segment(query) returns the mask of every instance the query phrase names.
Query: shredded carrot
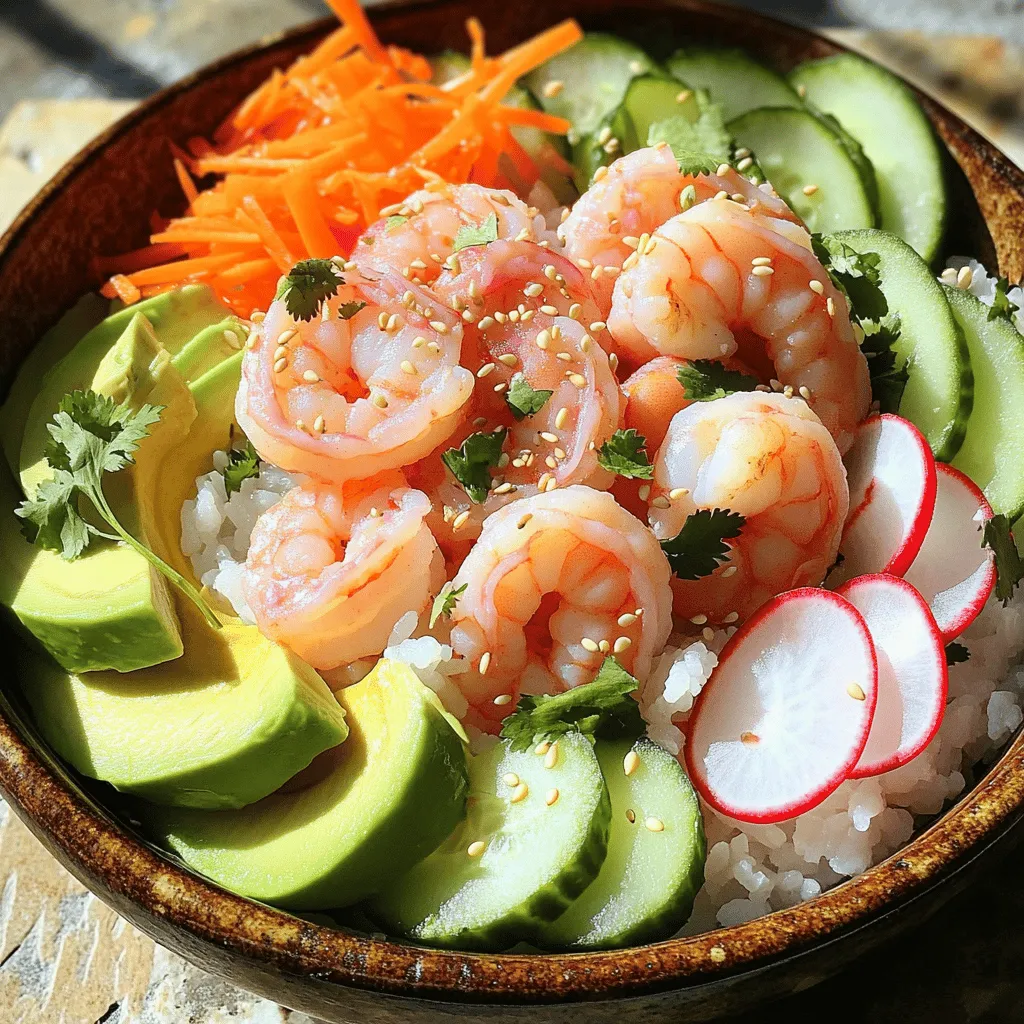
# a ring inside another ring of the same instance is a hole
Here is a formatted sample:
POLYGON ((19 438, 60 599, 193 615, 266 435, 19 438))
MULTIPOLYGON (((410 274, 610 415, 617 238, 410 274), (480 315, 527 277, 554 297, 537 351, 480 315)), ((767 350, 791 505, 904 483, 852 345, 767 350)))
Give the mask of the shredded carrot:
POLYGON ((347 254, 361 231, 386 209, 429 181, 474 182, 526 192, 556 160, 560 174, 568 170, 553 148, 541 168, 511 136, 510 127, 524 126, 564 135, 570 123, 547 113, 502 105, 518 79, 579 40, 583 34, 574 20, 565 21, 496 57, 487 57, 483 27, 475 17, 466 24, 471 43, 471 70, 441 86, 430 82, 431 66, 422 55, 380 42, 358 0, 327 0, 342 23, 313 50, 286 69, 273 71, 215 132, 212 141, 190 138, 184 150, 171 146, 172 163, 188 208, 188 215, 168 221, 154 215, 150 246, 116 258, 98 257, 95 265, 111 277, 103 292, 129 302, 193 281, 204 280, 236 311, 244 315, 271 302, 277 276, 303 258, 347 254), (216 182, 201 190, 195 181, 211 175, 216 182))

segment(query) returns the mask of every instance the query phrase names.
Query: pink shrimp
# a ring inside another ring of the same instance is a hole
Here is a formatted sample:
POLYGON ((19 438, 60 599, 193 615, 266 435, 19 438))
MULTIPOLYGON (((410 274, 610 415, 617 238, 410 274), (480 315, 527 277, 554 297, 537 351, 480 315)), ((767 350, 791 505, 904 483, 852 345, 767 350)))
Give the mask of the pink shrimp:
POLYGON ((243 577, 244 593, 262 634, 285 645, 318 670, 328 670, 383 651, 395 622, 408 610, 422 611, 443 582, 443 567, 437 546, 424 521, 430 505, 425 495, 407 487, 401 474, 395 472, 367 481, 355 481, 339 486, 306 482, 294 488, 255 522, 243 577))
POLYGON ((739 536, 729 541, 729 559, 710 575, 694 580, 672 578, 675 615, 697 622, 729 623, 744 619, 773 596, 798 587, 820 585, 835 559, 849 503, 845 470, 833 438, 803 400, 770 393, 746 392, 709 402, 693 404, 674 417, 656 458, 649 517, 658 540, 676 538, 689 515, 701 510, 726 509, 746 517, 739 536))
POLYGON ((609 327, 618 343, 642 358, 653 352, 688 358, 724 359, 737 355, 766 381, 775 379, 803 395, 832 434, 842 453, 849 449, 856 426, 866 417, 871 399, 868 368, 853 331, 847 302, 811 251, 765 226, 744 207, 730 200, 710 200, 674 217, 657 230, 616 281, 609 327))
POLYGON ((427 292, 384 265, 367 262, 360 271, 346 272, 347 283, 324 305, 322 314, 305 323, 290 317, 284 300, 277 300, 250 337, 236 403, 238 423, 263 458, 287 470, 330 482, 367 478, 385 470, 404 466, 427 454, 457 429, 473 387, 473 373, 459 365, 462 342, 462 321, 427 292))
POLYGON ((470 704, 470 723, 493 733, 520 693, 554 693, 592 680, 608 653, 614 652, 629 672, 643 678, 671 631, 671 595, 668 563, 650 530, 621 508, 609 494, 577 485, 512 502, 487 518, 481 535, 453 581, 455 591, 464 586, 452 615, 451 641, 454 652, 469 661, 472 669, 456 678, 470 704))

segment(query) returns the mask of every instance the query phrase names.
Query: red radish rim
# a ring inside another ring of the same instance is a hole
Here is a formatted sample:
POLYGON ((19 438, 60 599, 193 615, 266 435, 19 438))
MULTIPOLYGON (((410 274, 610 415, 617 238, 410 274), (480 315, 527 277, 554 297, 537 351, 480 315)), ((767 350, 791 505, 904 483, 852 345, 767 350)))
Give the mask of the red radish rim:
MULTIPOLYGON (((924 488, 921 509, 930 509, 927 515, 920 514, 915 518, 912 529, 905 535, 902 546, 893 554, 886 566, 881 569, 879 574, 902 576, 909 568, 921 547, 932 519, 936 497, 937 482, 936 478, 937 464, 930 446, 919 429, 907 419, 891 413, 881 413, 871 416, 862 422, 857 429, 857 434, 877 421, 890 420, 898 422, 901 428, 906 428, 920 450, 925 467, 924 488)), ((869 496, 871 487, 860 505, 849 513, 843 529, 843 535, 870 504, 869 496)))
MULTIPOLYGON (((985 580, 974 602, 964 606, 963 614, 946 629, 940 631, 944 643, 948 643, 959 637, 978 616, 994 590, 997 580, 995 558, 990 556, 985 580)), ((995 517, 991 506, 981 489, 966 474, 946 463, 937 463, 937 471, 945 473, 960 483, 977 499, 979 507, 985 514, 985 522, 995 517)))
MULTIPOLYGON (((948 671, 943 634, 939 629, 927 601, 914 587, 903 579, 884 573, 863 575, 847 582, 835 591, 845 597, 845 592, 859 583, 883 581, 904 590, 922 610, 924 619, 935 639, 936 660, 939 666, 940 681, 940 698, 934 720, 924 740, 910 754, 902 755, 898 753, 866 769, 856 765, 849 775, 850 779, 861 779, 878 776, 908 763, 919 755, 935 737, 944 719, 949 690, 948 671)), ((876 651, 876 674, 877 670, 877 655, 876 651)))
POLYGON ((852 604, 836 592, 812 587, 805 587, 786 592, 773 598, 755 612, 728 641, 718 657, 718 665, 696 699, 687 726, 687 734, 683 752, 687 773, 702 799, 717 811, 738 821, 751 824, 773 824, 789 820, 819 805, 845 782, 862 755, 867 743, 877 703, 877 656, 871 634, 863 617, 852 604), (694 763, 689 737, 692 725, 697 718, 714 678, 714 672, 724 663, 734 647, 765 618, 787 602, 808 597, 820 598, 845 606, 871 655, 872 674, 865 692, 866 709, 865 722, 853 753, 820 788, 808 796, 804 801, 782 811, 770 811, 759 814, 737 811, 714 798, 702 773, 694 763))

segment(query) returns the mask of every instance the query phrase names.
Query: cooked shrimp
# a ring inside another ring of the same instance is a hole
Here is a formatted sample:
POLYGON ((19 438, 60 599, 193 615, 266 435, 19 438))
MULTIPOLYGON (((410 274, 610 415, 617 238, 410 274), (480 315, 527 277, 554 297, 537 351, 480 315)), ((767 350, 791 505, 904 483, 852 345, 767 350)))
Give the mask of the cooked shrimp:
POLYGON ((608 316, 616 274, 645 238, 684 208, 720 195, 738 196, 770 226, 792 234, 793 239, 809 244, 807 233, 786 203, 767 185, 758 187, 733 169, 723 165, 717 174, 686 175, 680 172, 675 156, 666 144, 634 151, 612 163, 575 204, 559 232, 565 243, 565 254, 591 275, 592 288, 604 318, 608 316))
POLYGON ((832 434, 842 453, 849 448, 857 424, 866 416, 871 400, 868 366, 853 332, 847 301, 811 252, 764 226, 746 210, 729 200, 709 200, 671 219, 652 235, 646 249, 617 279, 608 324, 618 343, 629 347, 641 358, 651 351, 688 358, 722 359, 737 355, 766 381, 775 379, 803 395, 832 434))
POLYGON ((457 429, 474 385, 472 373, 459 365, 462 341, 461 320, 426 291, 385 266, 366 263, 364 273, 346 274, 348 282, 324 307, 324 315, 305 323, 291 318, 283 300, 276 301, 250 337, 251 348, 245 354, 236 405, 238 423, 263 458, 287 470, 330 482, 367 478, 385 470, 400 467, 424 456, 457 429))
POLYGON ((482 534, 453 581, 453 588, 467 587, 458 598, 452 617, 451 643, 455 652, 470 662, 472 670, 457 677, 470 706, 470 723, 493 732, 521 692, 554 693, 592 680, 608 653, 614 653, 628 671, 643 679, 671 631, 671 595, 668 564, 651 531, 619 506, 610 494, 582 486, 573 486, 513 502, 486 519, 482 534))
POLYGON ((502 505, 541 490, 580 482, 606 488, 612 477, 598 466, 597 451, 620 425, 621 396, 607 355, 584 324, 594 311, 584 278, 568 260, 531 242, 499 241, 461 251, 432 288, 439 299, 463 313, 466 333, 463 363, 476 371, 476 386, 467 421, 451 441, 455 447, 471 432, 506 429, 503 458, 486 501, 475 505, 435 458, 424 471, 413 470, 413 482, 428 492, 441 512, 435 510, 430 523, 448 556, 460 542, 478 535, 482 520, 502 505), (551 393, 538 410, 518 417, 506 400, 516 384, 551 393))
POLYGON ((675 615, 701 624, 706 619, 722 624, 744 619, 773 596, 791 589, 820 584, 835 560, 849 502, 845 470, 833 438, 803 400, 770 393, 750 392, 692 405, 674 417, 656 459, 649 517, 659 541, 677 537, 688 516, 699 510, 727 509, 746 517, 740 536, 730 541, 730 558, 710 575, 691 581, 672 577, 675 615))
POLYGON ((352 256, 357 262, 367 258, 386 262, 414 283, 431 284, 453 252, 460 229, 484 227, 493 216, 497 239, 544 240, 557 244, 557 237, 548 230, 544 217, 534 207, 529 207, 512 192, 492 189, 474 184, 452 185, 439 182, 409 196, 402 204, 391 208, 391 214, 372 224, 359 240, 352 256))
POLYGON ((306 482, 294 488, 256 521, 243 576, 244 593, 262 634, 285 645, 316 669, 328 670, 364 657, 380 655, 395 623, 408 610, 422 611, 442 581, 440 554, 424 520, 430 503, 424 494, 407 487, 400 473, 390 473, 369 481, 352 481, 342 487, 306 482))

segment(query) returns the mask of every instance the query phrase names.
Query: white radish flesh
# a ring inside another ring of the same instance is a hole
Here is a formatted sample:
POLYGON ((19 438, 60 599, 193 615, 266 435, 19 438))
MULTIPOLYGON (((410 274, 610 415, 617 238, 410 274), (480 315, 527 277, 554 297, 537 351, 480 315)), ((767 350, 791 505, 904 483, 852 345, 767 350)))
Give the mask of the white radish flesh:
POLYGON ((722 813, 743 822, 768 823, 786 820, 819 804, 847 778, 865 747, 875 707, 877 674, 875 654, 869 631, 860 614, 846 599, 829 591, 807 588, 784 593, 763 606, 731 639, 697 701, 689 725, 685 754, 690 777, 706 801, 722 813))
POLYGON ((995 586, 996 571, 993 551, 982 544, 985 523, 992 518, 992 510, 979 488, 961 472, 945 464, 939 464, 936 506, 932 521, 918 554, 904 578, 919 591, 930 606, 945 642, 949 642, 961 634, 980 612, 995 586))
POLYGON ((850 506, 839 550, 842 560, 829 579, 829 586, 834 586, 860 575, 884 572, 900 576, 909 568, 923 541, 933 514, 936 485, 935 461, 930 448, 919 430, 906 420, 891 413, 868 418, 859 428, 853 445, 845 457, 850 495, 850 506))
POLYGON ((920 594, 906 581, 885 575, 871 575, 852 580, 836 591, 857 608, 867 624, 875 647, 878 669, 878 697, 872 727, 863 753, 851 775, 860 778, 877 775, 905 764, 923 751, 938 730, 944 715, 948 689, 948 675, 943 640, 928 605, 920 594))

